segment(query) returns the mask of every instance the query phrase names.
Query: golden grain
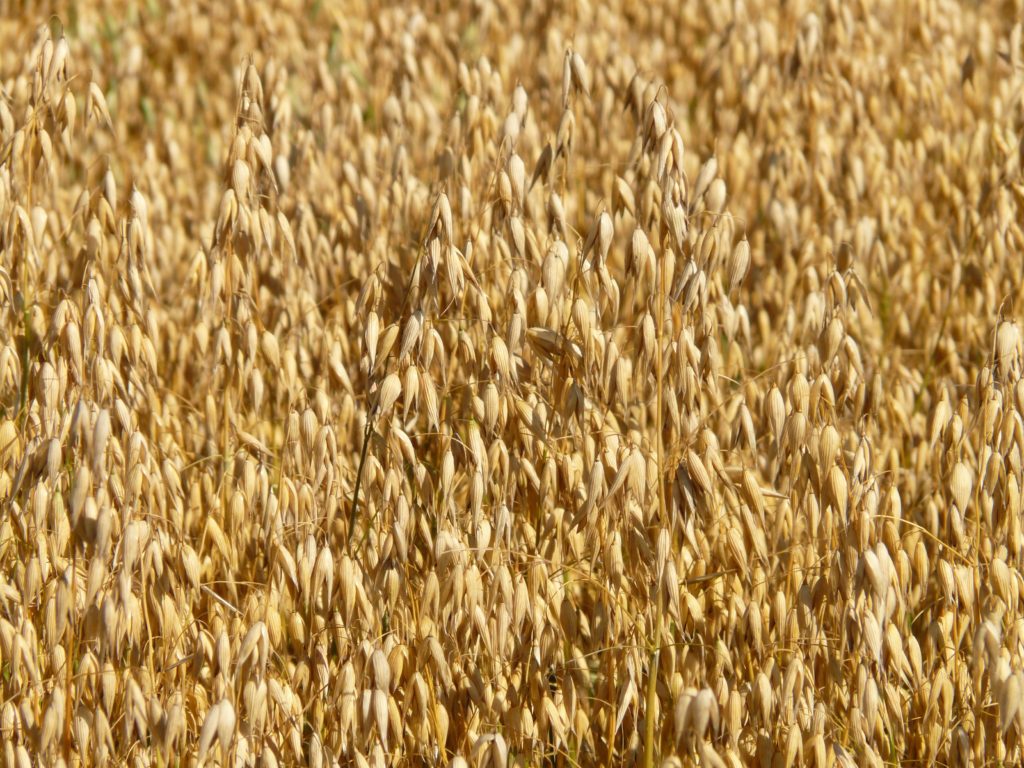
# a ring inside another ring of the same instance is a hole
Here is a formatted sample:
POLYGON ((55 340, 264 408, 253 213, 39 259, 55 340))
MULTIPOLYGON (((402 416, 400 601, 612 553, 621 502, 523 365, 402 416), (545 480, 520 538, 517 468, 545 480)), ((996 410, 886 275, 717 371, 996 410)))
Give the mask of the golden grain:
POLYGON ((0 28, 0 513, 0 761, 5 765, 686 765, 1019 764, 1024 756, 1021 498, 1024 467, 1020 109, 1022 27, 1015 4, 957 6, 655 2, 644 9, 521 9, 501 1, 427 8, 285 3, 232 8, 184 2, 160 5, 81 3, 62 21, 20 8, 0 28))

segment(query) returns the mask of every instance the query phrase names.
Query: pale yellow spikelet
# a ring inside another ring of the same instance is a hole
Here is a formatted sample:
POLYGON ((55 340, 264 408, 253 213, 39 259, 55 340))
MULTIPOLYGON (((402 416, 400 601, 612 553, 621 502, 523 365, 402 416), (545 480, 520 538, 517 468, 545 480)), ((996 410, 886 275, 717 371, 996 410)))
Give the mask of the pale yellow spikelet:
POLYGON ((753 0, 734 14, 701 3, 522 12, 503 2, 464 6, 255 4, 232 26, 216 5, 183 0, 171 10, 84 1, 65 19, 16 3, 0 28, 0 573, 0 763, 92 766, 189 760, 198 765, 581 764, 688 765, 1021 764, 1023 643, 1024 346, 1021 327, 1022 153, 1016 114, 1024 36, 1011 3, 947 4, 937 14, 833 3, 825 10, 753 0))

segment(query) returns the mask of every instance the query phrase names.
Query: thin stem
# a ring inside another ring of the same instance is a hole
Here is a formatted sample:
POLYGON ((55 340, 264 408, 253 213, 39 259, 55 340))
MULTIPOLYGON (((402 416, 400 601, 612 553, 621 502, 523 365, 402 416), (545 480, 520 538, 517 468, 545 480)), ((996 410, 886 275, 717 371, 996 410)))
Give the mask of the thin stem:
MULTIPOLYGON (((657 277, 658 283, 656 308, 658 312, 656 350, 657 381, 656 386, 657 395, 655 420, 658 475, 658 491, 659 521, 662 526, 667 524, 664 481, 665 470, 663 436, 663 399, 664 365, 662 344, 665 311, 664 300, 665 277, 663 263, 659 263, 657 277)), ((651 652, 646 694, 645 711, 644 762, 645 768, 653 768, 654 762, 655 719, 654 712, 657 694, 657 682, 660 653, 661 636, 663 631, 662 588, 660 574, 655 573, 656 582, 654 586, 655 604, 655 629, 651 652)))
POLYGON ((353 494, 353 499, 350 513, 348 529, 346 536, 346 551, 350 550, 352 535, 356 521, 360 495, 362 475, 368 452, 370 437, 373 431, 373 409, 368 416, 363 438, 353 494))

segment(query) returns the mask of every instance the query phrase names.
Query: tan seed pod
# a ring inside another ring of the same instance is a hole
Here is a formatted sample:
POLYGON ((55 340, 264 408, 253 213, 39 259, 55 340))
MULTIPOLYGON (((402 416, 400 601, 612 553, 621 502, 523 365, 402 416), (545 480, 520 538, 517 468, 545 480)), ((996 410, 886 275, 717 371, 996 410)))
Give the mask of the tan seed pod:
POLYGON ((832 466, 825 477, 825 486, 828 500, 842 520, 846 520, 849 502, 849 490, 846 476, 840 467, 832 466))
POLYGON ((781 440, 782 433, 786 418, 786 410, 784 401, 781 392, 777 387, 773 386, 769 391, 765 399, 765 417, 771 430, 777 441, 781 440))
POLYGON ((970 470, 962 462, 958 462, 954 467, 950 475, 949 482, 949 490, 954 503, 961 512, 966 511, 973 489, 974 479, 970 470))
POLYGON ((379 390, 377 408, 378 412, 384 414, 388 413, 397 400, 401 393, 402 387, 400 378, 397 374, 393 373, 387 376, 382 383, 379 390))
MULTIPOLYGON (((403 362, 411 352, 415 345, 419 343, 421 336, 424 316, 422 310, 418 310, 411 314, 404 327, 398 358, 399 363, 403 362)), ((367 344, 369 348, 369 338, 367 344)))

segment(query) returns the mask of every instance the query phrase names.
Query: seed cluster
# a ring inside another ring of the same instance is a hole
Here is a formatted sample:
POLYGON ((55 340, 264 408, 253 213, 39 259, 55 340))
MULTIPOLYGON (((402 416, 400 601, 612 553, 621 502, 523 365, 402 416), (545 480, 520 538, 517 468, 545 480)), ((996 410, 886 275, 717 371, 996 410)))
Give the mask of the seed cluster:
POLYGON ((1024 55, 1020 2, 740 0, 521 3, 171 2, 90 1, 49 22, 30 5, 0 21, 0 758, 4 766, 697 766, 1012 765, 1024 760, 1023 441, 1024 55))

